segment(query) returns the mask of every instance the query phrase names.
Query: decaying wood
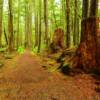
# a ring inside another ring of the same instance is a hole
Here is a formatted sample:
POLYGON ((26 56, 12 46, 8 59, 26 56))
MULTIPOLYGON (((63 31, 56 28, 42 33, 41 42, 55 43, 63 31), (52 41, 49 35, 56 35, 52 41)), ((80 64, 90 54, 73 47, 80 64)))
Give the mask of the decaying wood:
POLYGON ((100 54, 99 49, 100 51, 100 45, 99 40, 100 42, 100 37, 98 37, 100 33, 99 34, 97 30, 99 25, 98 26, 99 22, 99 18, 93 17, 89 17, 91 18, 88 18, 82 21, 82 31, 81 42, 76 52, 75 57, 73 63, 73 67, 76 68, 80 68, 85 71, 88 72, 92 72, 99 71, 100 69, 100 54))
POLYGON ((52 42, 50 45, 50 48, 52 52, 56 52, 60 49, 63 49, 64 47, 64 31, 60 28, 59 28, 55 30, 54 33, 53 37, 52 42))

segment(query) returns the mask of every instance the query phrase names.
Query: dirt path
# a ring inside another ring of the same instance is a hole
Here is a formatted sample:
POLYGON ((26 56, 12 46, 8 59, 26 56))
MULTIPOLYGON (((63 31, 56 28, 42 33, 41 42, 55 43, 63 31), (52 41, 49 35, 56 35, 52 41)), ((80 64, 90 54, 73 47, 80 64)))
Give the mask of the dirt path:
POLYGON ((9 68, 1 74, 0 75, 0 100, 100 100, 99 94, 97 94, 94 90, 95 86, 94 83, 93 85, 94 81, 90 76, 83 74, 85 75, 79 75, 75 77, 73 77, 65 76, 59 73, 51 73, 44 69, 41 65, 41 59, 36 56, 34 56, 30 53, 27 50, 24 54, 17 58, 17 62, 11 65, 10 68, 9 68))

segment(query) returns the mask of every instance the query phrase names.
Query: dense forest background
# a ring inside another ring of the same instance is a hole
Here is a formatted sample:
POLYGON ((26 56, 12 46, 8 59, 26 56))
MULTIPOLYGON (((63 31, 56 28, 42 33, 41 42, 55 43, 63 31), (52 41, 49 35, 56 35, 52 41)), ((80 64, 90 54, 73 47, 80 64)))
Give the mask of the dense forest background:
POLYGON ((21 48, 28 47, 35 51, 40 51, 40 47, 42 49, 48 46, 52 40, 53 34, 55 29, 60 28, 64 29, 65 41, 66 46, 71 47, 76 46, 79 44, 80 40, 81 25, 82 11, 82 0, 0 0, 0 47, 6 48, 9 47, 9 49, 16 49, 21 48))
MULTIPOLYGON (((9 49, 16 49, 21 48, 28 47, 35 51, 40 51, 40 48, 44 48, 48 46, 52 40, 53 34, 55 29, 60 28, 62 28, 64 31, 65 39, 65 44, 67 47, 71 47, 76 46, 80 43, 81 23, 82 15, 82 0, 37 0, 39 1, 33 0, 0 0, 0 47, 7 48, 7 45, 9 49)), ((98 16, 100 15, 98 12, 98 16)))
POLYGON ((74 65, 71 66, 79 66, 84 69, 98 69, 95 67, 98 67, 100 63, 99 62, 100 55, 99 52, 100 47, 99 38, 99 31, 100 33, 99 26, 99 17, 100 13, 99 4, 100 4, 98 0, 91 0, 93 1, 87 0, 58 0, 49 0, 51 1, 45 0, 37 0, 39 1, 33 0, 35 1, 29 0, 0 0, 0 45, 1 51, 6 51, 9 53, 16 50, 20 52, 27 48, 35 52, 39 52, 45 49, 50 49, 52 53, 57 53, 57 51, 62 50, 68 51, 64 49, 72 48, 73 50, 75 47, 75 51, 74 61, 73 59, 74 65), (91 64, 89 63, 92 62, 91 64))
POLYGON ((0 0, 0 100, 100 100, 100 6, 100 0, 0 0))

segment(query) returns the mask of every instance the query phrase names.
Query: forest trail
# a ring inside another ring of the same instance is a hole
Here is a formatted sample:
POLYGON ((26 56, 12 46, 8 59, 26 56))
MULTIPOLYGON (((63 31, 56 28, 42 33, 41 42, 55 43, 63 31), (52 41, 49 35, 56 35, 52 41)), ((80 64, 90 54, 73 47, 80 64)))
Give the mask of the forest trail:
POLYGON ((93 83, 94 80, 90 76, 83 74, 85 75, 79 75, 75 77, 65 76, 58 72, 52 73, 49 72, 42 67, 41 62, 42 64, 41 58, 37 56, 32 54, 28 51, 26 51, 23 55, 19 56, 14 59, 15 62, 8 67, 6 65, 6 67, 5 71, 1 72, 0 75, 0 100, 100 100, 99 95, 98 96, 94 90, 95 86, 93 83))

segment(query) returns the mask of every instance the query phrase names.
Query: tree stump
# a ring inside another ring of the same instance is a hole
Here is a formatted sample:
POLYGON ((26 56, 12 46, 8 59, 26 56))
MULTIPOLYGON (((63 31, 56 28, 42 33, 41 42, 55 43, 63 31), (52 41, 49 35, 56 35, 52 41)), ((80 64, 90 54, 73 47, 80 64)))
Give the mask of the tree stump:
POLYGON ((53 52, 57 52, 59 50, 64 48, 64 31, 60 28, 59 28, 55 30, 54 33, 53 37, 52 42, 50 45, 50 50, 53 52))
POLYGON ((82 22, 82 27, 81 38, 81 42, 76 52, 73 63, 73 67, 75 68, 79 68, 85 71, 86 72, 95 72, 100 71, 100 39, 99 35, 100 37, 100 32, 98 32, 98 29, 97 31, 99 24, 99 18, 95 17, 89 17, 91 18, 84 19, 82 22))

